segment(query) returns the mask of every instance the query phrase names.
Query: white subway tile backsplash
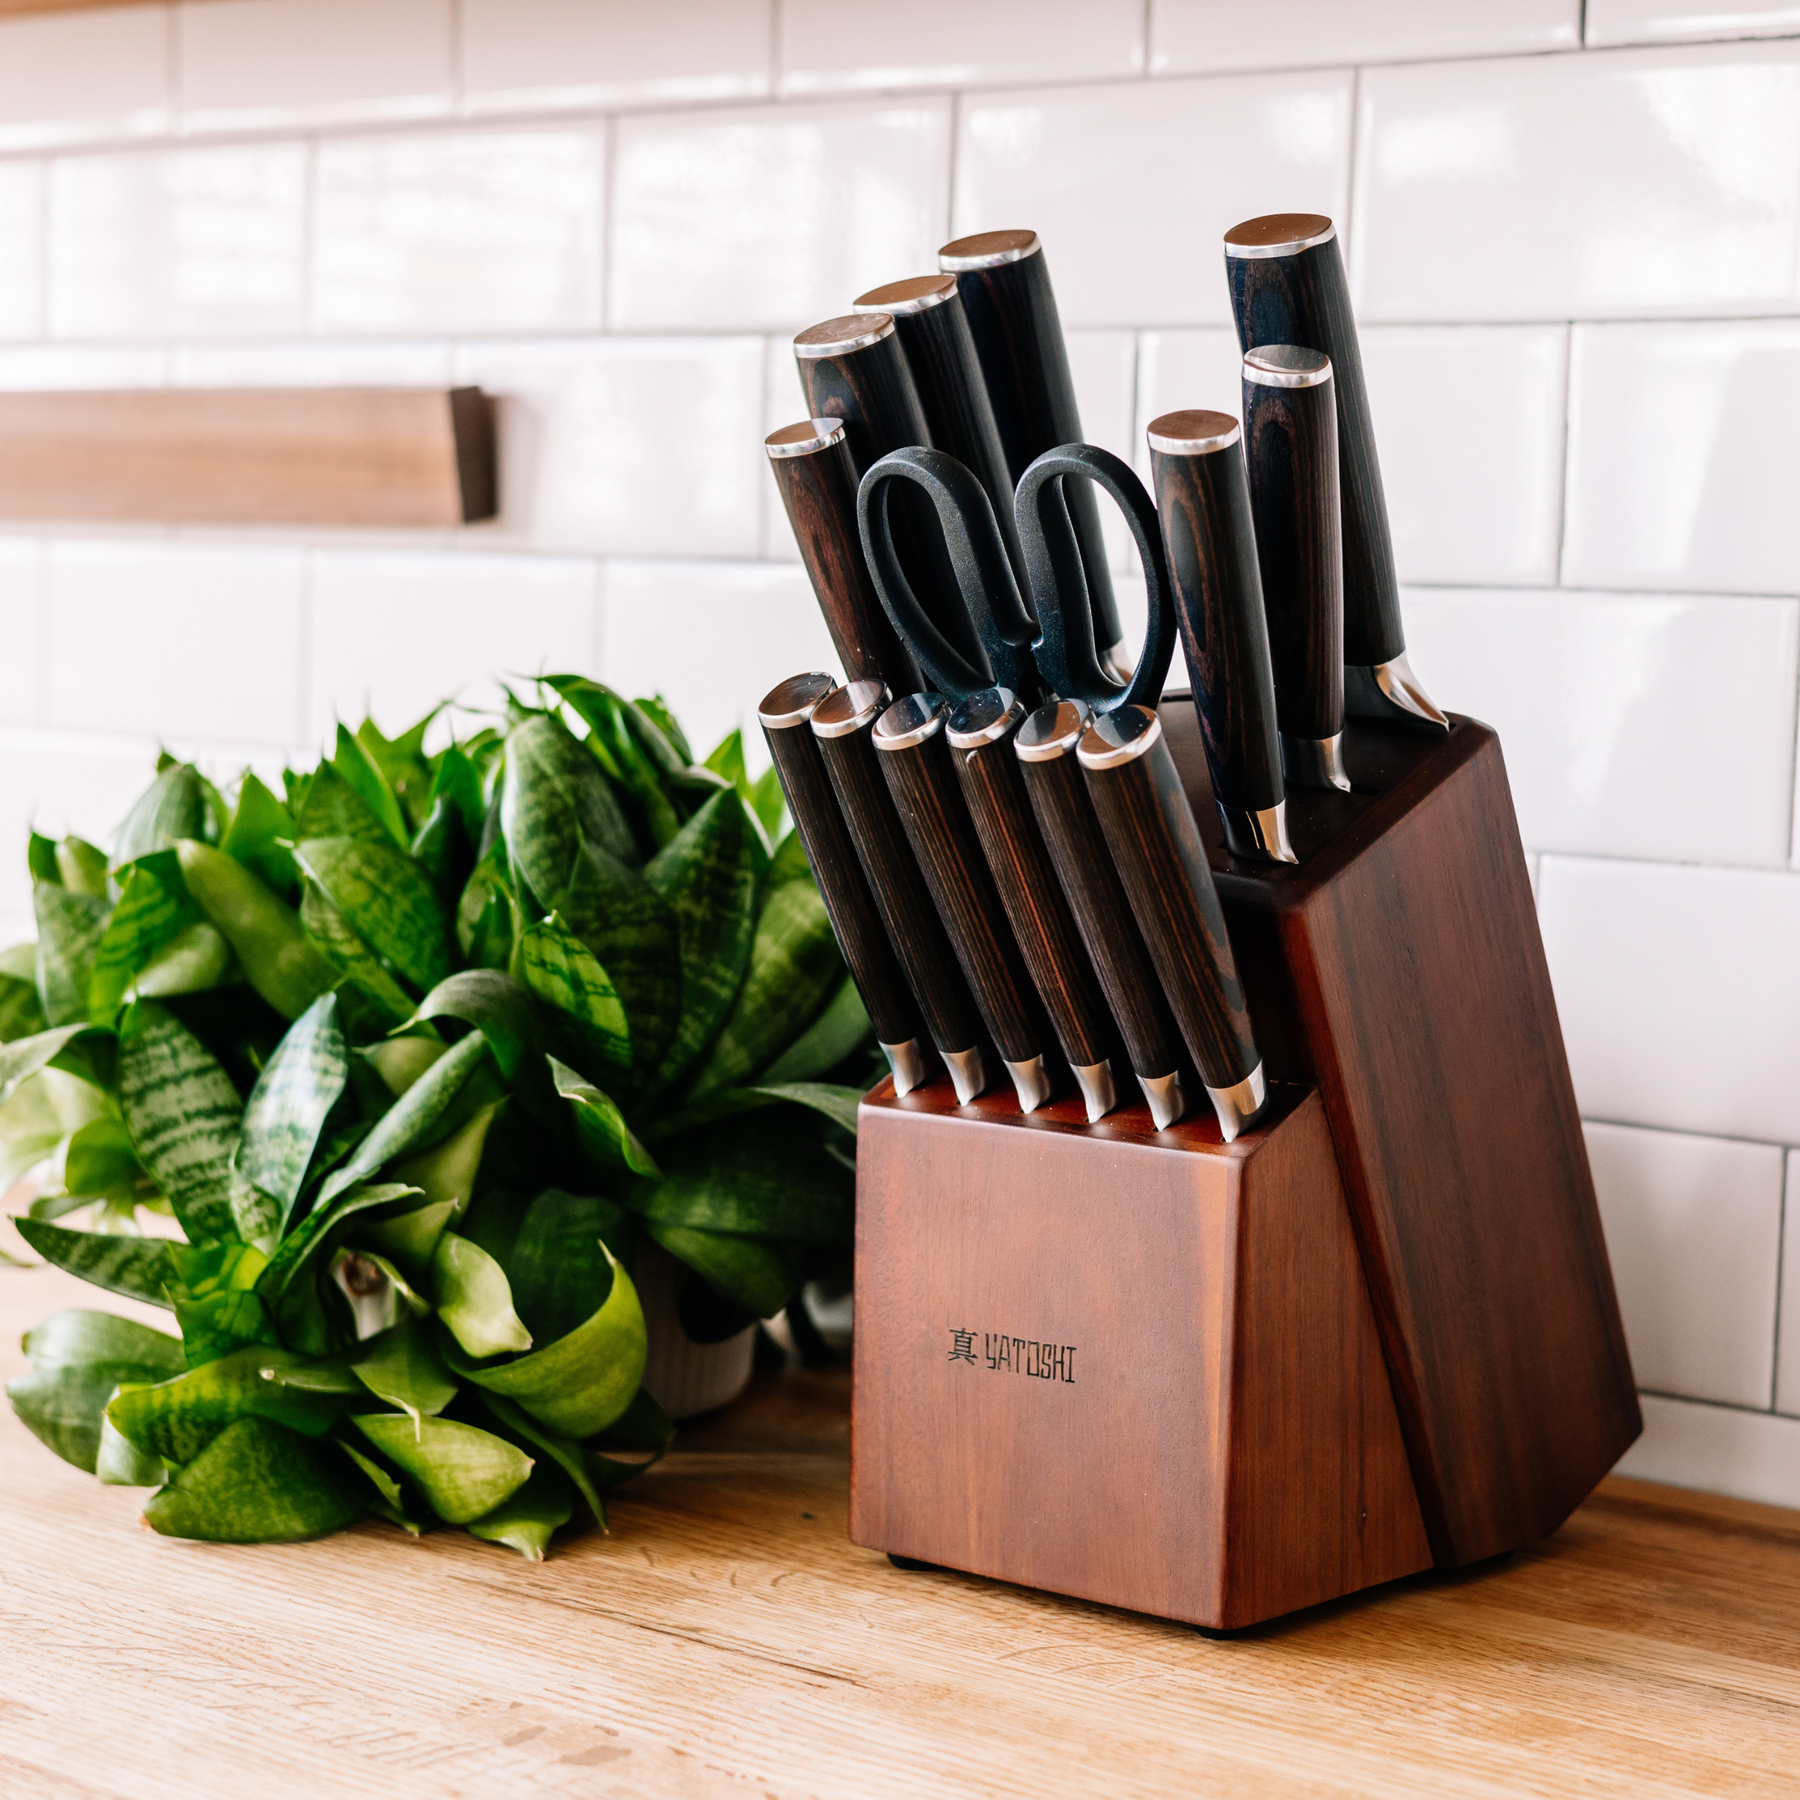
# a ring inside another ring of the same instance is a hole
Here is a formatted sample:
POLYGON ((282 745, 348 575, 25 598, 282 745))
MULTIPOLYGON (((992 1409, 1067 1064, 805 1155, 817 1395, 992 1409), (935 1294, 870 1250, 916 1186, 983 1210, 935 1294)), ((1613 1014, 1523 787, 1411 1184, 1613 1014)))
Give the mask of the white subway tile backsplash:
POLYGON ((304 569, 299 549, 178 545, 154 541, 96 543, 70 539, 52 545, 47 575, 51 609, 47 723, 58 728, 286 744, 292 742, 298 719, 298 664, 304 569))
POLYGON ((661 693, 678 715, 698 757, 734 728, 743 729, 746 757, 754 769, 767 765, 767 751, 755 722, 756 703, 778 682, 801 670, 841 670, 811 589, 801 568, 748 564, 617 561, 607 564, 604 593, 601 669, 604 680, 631 695, 661 693))
POLYGON ((178 36, 178 80, 184 130, 249 129, 368 120, 412 119, 448 113, 453 76, 452 0, 237 0, 224 5, 208 2, 181 6, 178 36))
POLYGON ((44 264, 42 224, 46 176, 44 166, 32 161, 0 162, 0 279, 0 340, 33 337, 41 331, 44 264))
POLYGON ((482 533, 543 548, 635 555, 753 557, 759 546, 762 418, 764 343, 759 337, 477 343, 460 348, 457 378, 501 396, 501 519, 482 533))
POLYGON ((1546 855, 1540 877, 1539 916, 1578 1099, 1586 1117, 1772 1142, 1800 1143, 1800 875, 1727 868, 1680 867, 1546 855))
POLYGON ((1414 589, 1404 596, 1409 658, 1439 703, 1482 719, 1500 731, 1524 842, 1543 850, 1680 861, 1785 864, 1789 843, 1796 685, 1800 678, 1800 605, 1765 600, 1414 589), (1706 722, 1684 732, 1676 724, 1682 717, 1706 722))
POLYGON ((37 344, 0 346, 0 391, 158 387, 168 384, 173 353, 160 346, 37 344))
POLYGON ((51 165, 48 322, 59 338, 139 338, 292 333, 303 325, 304 310, 306 151, 296 143, 64 157, 51 165))
POLYGON ((1157 75, 1281 67, 1430 59, 1572 49, 1580 43, 1581 0, 1264 0, 1252 8, 1231 0, 1149 0, 1152 73, 1157 75))
POLYGON ((779 92, 790 94, 929 86, 971 86, 1134 75, 1144 68, 1144 10, 1140 0, 987 0, 975 7, 958 0, 915 0, 906 8, 828 0, 781 0, 779 92))
POLYGON ((949 235, 945 213, 951 124, 947 100, 922 98, 901 103, 786 107, 620 120, 616 128, 608 324, 617 331, 794 330, 848 310, 853 297, 876 284, 936 269, 936 251, 949 235))
POLYGON ((155 134, 167 130, 171 119, 169 6, 120 6, 0 20, 0 149, 155 134))
MULTIPOLYGON (((807 414, 789 335, 779 334, 766 339, 765 356, 763 436, 807 414)), ((793 532, 759 440, 756 453, 758 465, 756 475, 762 521, 761 556, 765 559, 798 563, 799 553, 793 532)))
POLYGON ((1764 1408, 1770 1404, 1776 1309, 1776 1266, 1780 1240, 1784 1153, 1779 1147, 1589 1123, 1585 1132, 1610 1261, 1638 1384, 1649 1390, 1736 1405, 1764 1408))
MULTIPOLYGON (((0 539, 0 642, 5 645, 5 655, 0 657, 0 724, 11 726, 39 723, 46 644, 47 602, 44 577, 44 550, 42 544, 29 538, 0 539)), ((6 854, 6 846, 0 843, 0 859, 6 854)))
POLYGON ((1619 1474, 1788 1507, 1800 1505, 1800 1420, 1650 1395, 1642 1397, 1645 1432, 1616 1465, 1619 1474))
POLYGON ((437 387, 451 384, 454 352, 450 343, 397 340, 338 341, 284 344, 240 343, 181 345, 173 353, 171 384, 180 387, 317 387, 348 386, 437 387))
POLYGON ((1560 538, 1568 334, 1565 326, 1435 327, 1373 327, 1360 337, 1398 570, 1402 582, 1549 586, 1555 582, 1560 538))
POLYGON ((1368 69, 1361 79, 1352 265, 1358 308, 1366 321, 1503 320, 1786 311, 1795 307, 1796 252, 1800 249, 1800 46, 1736 45, 1368 69))
POLYGON ((610 108, 755 98, 769 92, 774 0, 662 0, 656 7, 629 4, 629 0, 462 0, 463 88, 465 109, 473 113, 549 108, 610 108))
POLYGON ((1574 586, 1637 586, 1768 593, 1800 593, 1800 448, 1790 422, 1800 405, 1800 323, 1690 322, 1576 327, 1571 376, 1567 535, 1562 576, 1574 586))
MULTIPOLYGON (((595 665, 597 568, 587 559, 437 553, 395 554, 320 551, 313 559, 305 741, 323 744, 339 718, 354 724, 370 713, 389 734, 405 729, 439 703, 454 701, 459 709, 498 712, 504 705, 500 682, 528 694, 532 678, 544 673, 592 673, 595 665)), ((463 737, 491 720, 459 715, 456 728, 463 737)), ((448 723, 440 727, 437 742, 448 738, 448 723)))
POLYGON ((1786 1156, 1784 1196, 1784 1220, 1780 1263, 1781 1281, 1778 1320, 1775 1410, 1789 1414, 1800 1414, 1800 1152, 1789 1150, 1786 1156))
POLYGON ((319 332, 543 332, 591 329, 600 326, 604 142, 599 127, 547 126, 390 135, 328 141, 317 154, 312 322, 319 332))
POLYGON ((1132 459, 1147 480, 1150 471, 1146 432, 1151 421, 1165 412, 1188 409, 1216 410, 1242 419, 1242 359, 1235 330, 1230 324, 1197 329, 1145 331, 1139 335, 1137 399, 1132 459))
POLYGON ((1036 228, 1046 246, 1064 326, 1228 324, 1230 315, 1222 249, 1223 232, 1242 219, 1273 211, 1308 211, 1343 217, 1347 190, 1352 79, 1348 71, 1046 89, 968 97, 961 105, 953 221, 956 235, 1014 226, 1036 228))
MULTIPOLYGON (((1137 334, 1122 330, 1079 330, 1066 333, 1067 351, 1081 419, 1083 440, 1132 462, 1137 368, 1137 334)), ((1135 552, 1122 514, 1107 495, 1097 494, 1110 564, 1115 574, 1123 574, 1135 566, 1135 552)))
POLYGON ((1730 5, 1682 0, 1584 0, 1585 40, 1589 47, 1773 36, 1784 37, 1800 33, 1800 7, 1788 4, 1746 6, 1739 1, 1730 5))

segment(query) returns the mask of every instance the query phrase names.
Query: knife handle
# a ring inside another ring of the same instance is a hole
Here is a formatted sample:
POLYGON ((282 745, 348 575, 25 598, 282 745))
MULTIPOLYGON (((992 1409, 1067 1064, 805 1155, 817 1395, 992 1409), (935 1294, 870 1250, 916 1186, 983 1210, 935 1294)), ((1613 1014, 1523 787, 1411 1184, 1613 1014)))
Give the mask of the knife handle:
POLYGON ((837 685, 828 673, 807 673, 784 680, 763 699, 758 719, 840 947, 894 1074, 897 1094, 904 1094, 923 1081, 931 1063, 917 1004, 892 948, 833 793, 811 725, 815 710, 837 685))
POLYGON ((1259 345, 1286 344, 1321 351, 1330 358, 1334 374, 1343 529, 1344 649, 1346 662, 1361 666, 1385 664, 1404 654, 1405 646, 1390 528, 1359 344, 1339 242, 1331 219, 1315 215, 1272 215, 1241 223, 1226 234, 1225 253, 1232 308, 1242 352, 1259 345))
POLYGON ((1186 1045, 1205 1083, 1227 1142, 1252 1121, 1266 1100, 1266 1084, 1221 908, 1198 830, 1154 711, 1132 705, 1095 719, 1085 731, 1076 752, 1109 848, 1186 1045))
POLYGON ((1211 777, 1229 848, 1239 856, 1295 861, 1286 840, 1285 799, 1268 636, 1241 435, 1235 419, 1212 411, 1182 411, 1159 416, 1148 428, 1154 482, 1166 552, 1171 591, 1211 777))
POLYGON ((921 1009, 933 1041, 951 1071, 960 1101, 966 1104, 987 1086, 981 1049, 982 1025, 944 928, 895 808, 871 741, 874 723, 890 702, 890 692, 874 682, 858 682, 830 693, 813 709, 812 730, 842 818, 891 943, 921 1009))
MULTIPOLYGON (((988 495, 1016 580, 1025 593, 1024 565, 1013 510, 1014 488, 955 275, 936 274, 891 283, 860 296, 852 305, 858 314, 885 313, 893 319, 899 343, 918 390, 931 446, 954 457, 973 473, 988 495)), ((917 691, 896 686, 896 692, 917 691)))
POLYGON ((1243 369, 1244 429, 1253 520, 1286 776, 1296 786, 1349 788, 1342 761, 1344 697, 1341 549, 1336 423, 1331 362, 1322 352, 1279 344, 1247 352, 1243 369))
POLYGON ((869 576, 858 533, 856 502, 858 478, 841 419, 819 419, 784 426, 765 439, 770 465, 806 569, 847 680, 876 680, 899 692, 915 692, 920 684, 917 668, 882 607, 869 576))
MULTIPOLYGON (((1042 708, 1021 726, 1013 742, 1026 792, 1058 881, 1093 964, 1134 1071, 1150 1096, 1178 1074, 1182 1053, 1175 1022, 1151 964, 1076 758, 1077 742, 1094 715, 1083 701, 1062 701, 1042 708)), ((1169 1118, 1158 1117, 1159 1128, 1175 1121, 1179 1106, 1169 1118)))
MULTIPOLYGON (((850 314, 815 325, 794 338, 796 362, 810 417, 842 419, 857 478, 885 454, 899 448, 933 443, 919 394, 889 314, 850 314)), ((894 525, 897 548, 915 591, 920 593, 935 626, 969 660, 981 667, 981 649, 964 611, 957 602, 954 571, 931 508, 922 496, 900 495, 894 525)))
POLYGON ((1116 1105, 1109 1063, 1116 1048, 1116 1034, 1103 993, 1037 827, 1013 743, 1027 710, 1010 690, 998 686, 967 697, 950 715, 945 728, 951 763, 983 854, 1028 970, 1065 1054, 1087 1098, 1090 1123, 1116 1105))
POLYGON ((873 743, 892 798, 983 1020, 1018 1088, 1022 1109, 1029 1112, 1050 1095, 1042 1060, 1048 1034, 1020 952, 1004 914, 951 766, 944 730, 950 707, 940 694, 912 695, 888 708, 874 726, 873 743))
MULTIPOLYGON (((1003 230, 955 240, 939 249, 939 270, 955 275, 1013 488, 1028 467, 1043 452, 1084 439, 1055 296, 1040 241, 1033 230, 1003 230)), ((1096 496, 1080 483, 1070 497, 1070 512, 1081 550, 1100 658, 1117 678, 1128 680, 1131 670, 1116 606, 1096 496)))

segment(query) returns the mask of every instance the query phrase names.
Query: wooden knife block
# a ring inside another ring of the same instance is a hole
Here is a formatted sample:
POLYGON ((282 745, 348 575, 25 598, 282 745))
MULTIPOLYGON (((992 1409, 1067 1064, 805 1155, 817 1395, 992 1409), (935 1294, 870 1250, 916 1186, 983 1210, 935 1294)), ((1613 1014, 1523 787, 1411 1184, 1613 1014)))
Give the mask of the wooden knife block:
POLYGON ((1157 1135, 1142 1105, 1088 1127, 1073 1095, 1027 1118, 999 1091, 959 1110, 946 1080, 899 1099, 884 1081, 862 1103, 859 1140, 851 1538, 893 1554, 1216 1628, 1235 1628, 1429 1567, 1474 1562, 1546 1536, 1575 1508, 1642 1426, 1498 738, 1472 719, 1435 738, 1353 720, 1345 749, 1355 793, 1289 796, 1297 868, 1239 863, 1223 850, 1190 704, 1171 696, 1163 720, 1207 843, 1275 1098, 1264 1123, 1226 1147, 1209 1115, 1157 1135))

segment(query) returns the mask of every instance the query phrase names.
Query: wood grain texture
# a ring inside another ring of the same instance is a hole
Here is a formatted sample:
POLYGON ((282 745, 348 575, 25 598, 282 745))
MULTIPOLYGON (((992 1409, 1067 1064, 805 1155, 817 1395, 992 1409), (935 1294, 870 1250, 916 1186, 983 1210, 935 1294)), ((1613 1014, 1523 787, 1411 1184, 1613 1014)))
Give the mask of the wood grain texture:
POLYGON ((1054 1048, 1043 1011, 1001 903, 958 785, 941 727, 920 744, 894 750, 877 745, 876 755, 900 819, 984 1024, 1005 1061, 1026 1062, 1054 1048))
POLYGON ((1053 759, 1020 763, 1024 784, 1057 877, 1123 1039, 1134 1074, 1150 1078, 1164 1077, 1179 1068, 1182 1057, 1176 1025, 1153 969, 1072 749, 1053 759))
POLYGON ((1305 388, 1264 385, 1245 379, 1243 427, 1255 539, 1268 635, 1279 729, 1283 734, 1316 740, 1334 737, 1342 730, 1344 711, 1343 587, 1335 406, 1331 381, 1305 388))
POLYGON ((1121 1114, 1117 1129, 1092 1133, 1053 1111, 1020 1121, 992 1103, 959 1110, 939 1089, 895 1099, 888 1084, 866 1098, 860 1114, 851 1534, 855 1541, 907 1556, 1213 1627, 1233 1628, 1426 1567, 1430 1561, 1321 1108, 1310 1090, 1283 1094, 1268 1125, 1226 1148, 1209 1122, 1150 1136, 1142 1107, 1121 1114), (1105 1207, 1104 1255, 1090 1254, 1097 1202, 1105 1207), (973 1362, 955 1356, 957 1328, 968 1330, 973 1362))
POLYGON ((950 758, 967 809, 1015 939, 1067 1060, 1088 1067, 1114 1056, 1118 1038, 1100 983, 1087 954, 1035 820, 1013 745, 1014 730, 977 748, 950 748, 950 758))
MULTIPOLYGON (((1489 727, 1455 716, 1450 734, 1435 740, 1353 719, 1345 732, 1353 794, 1308 794, 1289 814, 1299 865, 1253 867, 1212 851, 1215 879, 1270 1078, 1317 1081, 1332 1128, 1426 1522, 1440 1563, 1469 1563, 1551 1532, 1641 1432, 1641 1420, 1531 892, 1498 742, 1489 727)), ((1205 799, 1190 727, 1183 763, 1191 798, 1205 799)), ((1185 720, 1179 702, 1165 703, 1165 731, 1179 754, 1185 720)))
POLYGON ((1153 485, 1163 531, 1173 600, 1216 797, 1225 804, 1253 812, 1274 807, 1285 795, 1268 639, 1242 440, 1208 454, 1184 455, 1152 451, 1153 485))
POLYGON ((958 1053, 980 1044, 981 1022, 932 897, 910 847, 871 742, 872 719, 856 731, 841 737, 816 739, 842 817, 892 945, 925 1018, 933 1042, 940 1051, 958 1053))
POLYGON ((1372 416, 1339 240, 1335 238, 1288 256, 1225 259, 1240 349, 1266 344, 1290 344, 1320 351, 1332 358, 1336 396, 1344 555, 1345 661, 1364 666, 1387 662, 1403 652, 1405 644, 1391 536, 1372 416))
POLYGON ((839 945, 881 1043, 906 1044, 921 1035, 922 1025, 918 1006, 893 948, 839 807, 808 720, 779 728, 762 727, 770 752, 839 945))
POLYGON ((492 401, 476 388, 450 390, 340 389, 59 391, 0 394, 0 517, 15 519, 330 524, 372 526, 450 526, 492 517, 498 507, 492 401))
POLYGON ((770 458, 770 466, 805 567, 847 681, 876 680, 900 694, 916 691, 921 683, 916 664, 893 627, 874 588, 862 551, 857 522, 858 472, 846 439, 811 453, 770 458))
MULTIPOLYGON (((612 1794, 650 1800, 857 1800, 1229 1797, 1342 1800, 1401 1794, 1441 1800, 1689 1800, 1786 1795, 1800 1760, 1800 1514, 1613 1477, 1551 1538, 1497 1564, 1403 1581, 1218 1641, 1164 1620, 955 1573, 903 1573, 847 1539, 848 1375, 758 1376, 744 1402, 683 1432, 663 1465, 608 1500, 612 1534, 575 1533, 536 1566, 450 1530, 414 1542, 376 1521, 312 1545, 218 1548, 169 1542, 135 1526, 143 1492, 105 1487, 53 1457, 0 1404, 0 1703, 5 1791, 19 1800, 180 1800, 226 1792, 306 1800, 462 1800, 612 1794)), ((132 1306, 45 1268, 0 1271, 0 1377, 24 1372, 20 1333, 62 1306, 132 1306)))

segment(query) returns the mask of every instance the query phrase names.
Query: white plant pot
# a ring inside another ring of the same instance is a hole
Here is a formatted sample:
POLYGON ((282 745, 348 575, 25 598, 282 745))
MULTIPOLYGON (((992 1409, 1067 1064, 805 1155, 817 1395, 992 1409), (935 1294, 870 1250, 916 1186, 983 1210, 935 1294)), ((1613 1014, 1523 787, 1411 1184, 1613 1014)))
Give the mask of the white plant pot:
POLYGON ((644 1315, 649 1348, 643 1384, 673 1420, 686 1419, 728 1404, 742 1393, 752 1373, 756 1329, 753 1324, 729 1339, 710 1344, 694 1344, 683 1328, 677 1310, 678 1295, 688 1274, 687 1267, 650 1239, 640 1236, 635 1271, 636 1286, 644 1315))

